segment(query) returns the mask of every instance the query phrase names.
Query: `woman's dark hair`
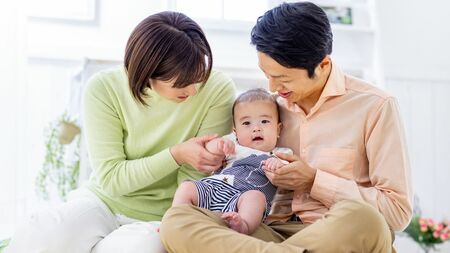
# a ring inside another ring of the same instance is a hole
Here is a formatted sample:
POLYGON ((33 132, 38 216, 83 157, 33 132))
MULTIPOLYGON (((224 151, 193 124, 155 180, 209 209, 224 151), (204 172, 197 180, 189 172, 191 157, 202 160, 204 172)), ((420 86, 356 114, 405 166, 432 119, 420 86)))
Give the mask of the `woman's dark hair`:
POLYGON ((308 2, 298 2, 294 3, 284 3, 266 12, 263 16, 259 17, 251 33, 251 44, 256 46, 257 51, 267 54, 281 65, 288 68, 297 68, 306 69, 310 78, 314 77, 314 70, 326 55, 330 55, 332 51, 332 46, 333 36, 328 18, 323 10, 315 4, 308 2))
POLYGON ((131 34, 127 42, 124 63, 127 73, 130 88, 134 97, 143 104, 145 105, 144 97, 145 97, 144 89, 149 86, 150 79, 166 81, 175 80, 174 87, 178 88, 182 88, 194 83, 205 82, 209 77, 213 62, 211 49, 203 31, 197 23, 182 13, 165 11, 152 15, 140 22, 131 34))
POLYGON ((247 102, 262 101, 266 101, 274 103, 276 106, 278 117, 278 122, 281 122, 280 113, 279 107, 275 96, 271 94, 266 90, 262 88, 255 88, 246 91, 239 95, 234 102, 232 107, 232 111, 233 121, 234 121, 235 112, 235 108, 238 104, 247 102))

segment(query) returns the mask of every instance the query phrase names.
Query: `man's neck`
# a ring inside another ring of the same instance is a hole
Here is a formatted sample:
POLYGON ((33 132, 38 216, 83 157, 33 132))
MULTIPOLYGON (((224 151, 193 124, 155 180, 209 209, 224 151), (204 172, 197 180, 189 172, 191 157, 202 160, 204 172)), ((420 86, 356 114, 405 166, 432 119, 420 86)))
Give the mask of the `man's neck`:
POLYGON ((324 89, 329 77, 331 73, 331 67, 316 81, 322 84, 319 87, 314 93, 307 97, 296 102, 297 105, 304 111, 307 116, 311 110, 317 102, 319 99, 324 89))

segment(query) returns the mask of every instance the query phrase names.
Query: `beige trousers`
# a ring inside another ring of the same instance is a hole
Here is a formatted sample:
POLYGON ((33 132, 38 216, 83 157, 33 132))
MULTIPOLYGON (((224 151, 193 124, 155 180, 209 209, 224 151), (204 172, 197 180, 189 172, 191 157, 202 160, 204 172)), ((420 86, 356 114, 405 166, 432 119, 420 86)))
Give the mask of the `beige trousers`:
POLYGON ((160 231, 161 239, 168 252, 213 253, 253 252, 257 253, 297 252, 319 252, 323 253, 330 252, 356 252, 387 253, 392 252, 392 235, 384 218, 376 209, 366 203, 345 200, 337 203, 325 214, 324 218, 308 225, 295 222, 276 222, 269 225, 261 224, 259 228, 250 236, 238 233, 228 228, 218 214, 210 211, 189 205, 182 205, 169 209, 163 219, 160 231))

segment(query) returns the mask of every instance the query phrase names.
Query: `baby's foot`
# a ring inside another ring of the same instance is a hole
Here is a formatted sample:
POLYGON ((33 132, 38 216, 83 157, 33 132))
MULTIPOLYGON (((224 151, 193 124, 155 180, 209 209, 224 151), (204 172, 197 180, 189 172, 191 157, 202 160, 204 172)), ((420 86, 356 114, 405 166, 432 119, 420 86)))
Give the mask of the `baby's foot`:
POLYGON ((248 234, 249 231, 247 223, 241 217, 237 212, 227 212, 222 214, 222 219, 227 223, 230 228, 240 233, 247 234, 248 234))

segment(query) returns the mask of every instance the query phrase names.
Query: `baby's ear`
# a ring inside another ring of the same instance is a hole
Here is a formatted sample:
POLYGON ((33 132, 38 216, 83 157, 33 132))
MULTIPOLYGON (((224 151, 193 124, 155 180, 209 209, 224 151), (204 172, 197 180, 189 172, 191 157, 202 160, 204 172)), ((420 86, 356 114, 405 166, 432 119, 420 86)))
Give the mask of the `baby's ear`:
POLYGON ((235 137, 235 141, 238 142, 238 140, 236 132, 236 128, 234 126, 232 130, 235 137))
POLYGON ((278 138, 280 135, 281 131, 283 127, 283 125, 280 121, 278 124, 277 130, 278 138))

